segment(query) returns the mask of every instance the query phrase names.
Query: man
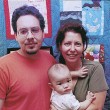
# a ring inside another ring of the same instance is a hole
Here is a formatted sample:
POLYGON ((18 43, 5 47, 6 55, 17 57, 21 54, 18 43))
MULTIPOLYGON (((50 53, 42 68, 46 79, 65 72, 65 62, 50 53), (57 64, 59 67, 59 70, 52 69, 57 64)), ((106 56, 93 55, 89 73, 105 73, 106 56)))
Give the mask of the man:
POLYGON ((10 55, 6 55, 0 59, 0 110, 49 110, 50 102, 49 103, 51 89, 48 86, 48 80, 47 71, 51 65, 52 66, 56 62, 52 56, 46 52, 44 52, 41 50, 39 50, 42 44, 43 39, 44 35, 44 30, 45 24, 43 16, 41 14, 35 7, 31 6, 23 6, 21 7, 16 9, 13 14, 12 17, 12 25, 15 35, 16 40, 17 40, 20 46, 19 50, 9 54, 10 55))

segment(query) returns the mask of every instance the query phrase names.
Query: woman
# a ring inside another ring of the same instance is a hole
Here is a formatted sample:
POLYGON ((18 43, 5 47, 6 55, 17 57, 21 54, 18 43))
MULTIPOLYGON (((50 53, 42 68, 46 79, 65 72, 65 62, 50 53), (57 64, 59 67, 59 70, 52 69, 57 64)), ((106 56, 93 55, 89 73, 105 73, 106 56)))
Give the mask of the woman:
MULTIPOLYGON (((71 71, 75 71, 80 70, 85 65, 88 70, 88 74, 87 76, 82 78, 80 77, 76 77, 75 86, 73 93, 80 102, 85 100, 86 98, 87 91, 90 91, 94 93, 96 97, 96 99, 90 105, 86 110, 102 110, 105 101, 106 95, 106 91, 107 93, 108 87, 105 78, 103 68, 101 64, 97 62, 87 60, 83 59, 84 51, 86 50, 88 42, 88 38, 87 38, 85 29, 82 26, 82 25, 74 23, 70 23, 62 26, 59 30, 57 34, 56 43, 57 47, 61 54, 59 58, 59 62, 67 65, 70 70, 71 71)), ((71 72, 72 76, 74 76, 73 72, 71 72)))

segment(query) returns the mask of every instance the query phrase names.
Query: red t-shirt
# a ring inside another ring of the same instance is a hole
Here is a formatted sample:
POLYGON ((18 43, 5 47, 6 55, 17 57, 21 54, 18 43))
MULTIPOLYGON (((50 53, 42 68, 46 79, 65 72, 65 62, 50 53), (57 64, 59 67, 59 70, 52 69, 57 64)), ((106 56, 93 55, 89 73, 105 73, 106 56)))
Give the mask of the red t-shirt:
POLYGON ((0 99, 4 99, 5 100, 3 108, 3 110, 49 110, 50 104, 50 96, 51 90, 48 85, 48 78, 47 71, 52 64, 56 63, 56 62, 52 56, 46 52, 40 51, 37 56, 38 58, 34 60, 30 59, 27 58, 22 56, 16 52, 10 53, 12 54, 7 55, 0 59, 0 99))

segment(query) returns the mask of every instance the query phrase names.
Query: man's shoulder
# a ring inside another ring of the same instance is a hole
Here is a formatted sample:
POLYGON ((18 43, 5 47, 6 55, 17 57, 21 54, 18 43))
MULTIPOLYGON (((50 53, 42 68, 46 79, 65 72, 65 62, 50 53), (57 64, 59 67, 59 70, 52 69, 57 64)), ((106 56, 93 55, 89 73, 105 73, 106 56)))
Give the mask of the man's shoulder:
POLYGON ((48 51, 41 50, 39 51, 41 56, 47 58, 53 58, 54 60, 54 56, 48 51))
POLYGON ((14 54, 15 57, 16 52, 13 53, 7 54, 1 57, 0 58, 0 64, 3 63, 7 63, 7 62, 12 60, 14 54))

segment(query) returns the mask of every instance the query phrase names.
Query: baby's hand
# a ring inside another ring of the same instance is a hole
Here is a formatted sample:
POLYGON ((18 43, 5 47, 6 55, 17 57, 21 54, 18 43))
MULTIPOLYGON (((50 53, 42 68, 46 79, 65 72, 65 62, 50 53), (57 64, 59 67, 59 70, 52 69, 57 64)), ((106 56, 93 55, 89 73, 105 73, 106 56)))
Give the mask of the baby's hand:
POLYGON ((82 78, 86 77, 88 74, 88 70, 85 66, 83 67, 79 70, 78 71, 78 76, 82 78))
POLYGON ((89 100, 91 102, 96 98, 94 94, 92 92, 88 91, 86 98, 86 100, 89 100))

